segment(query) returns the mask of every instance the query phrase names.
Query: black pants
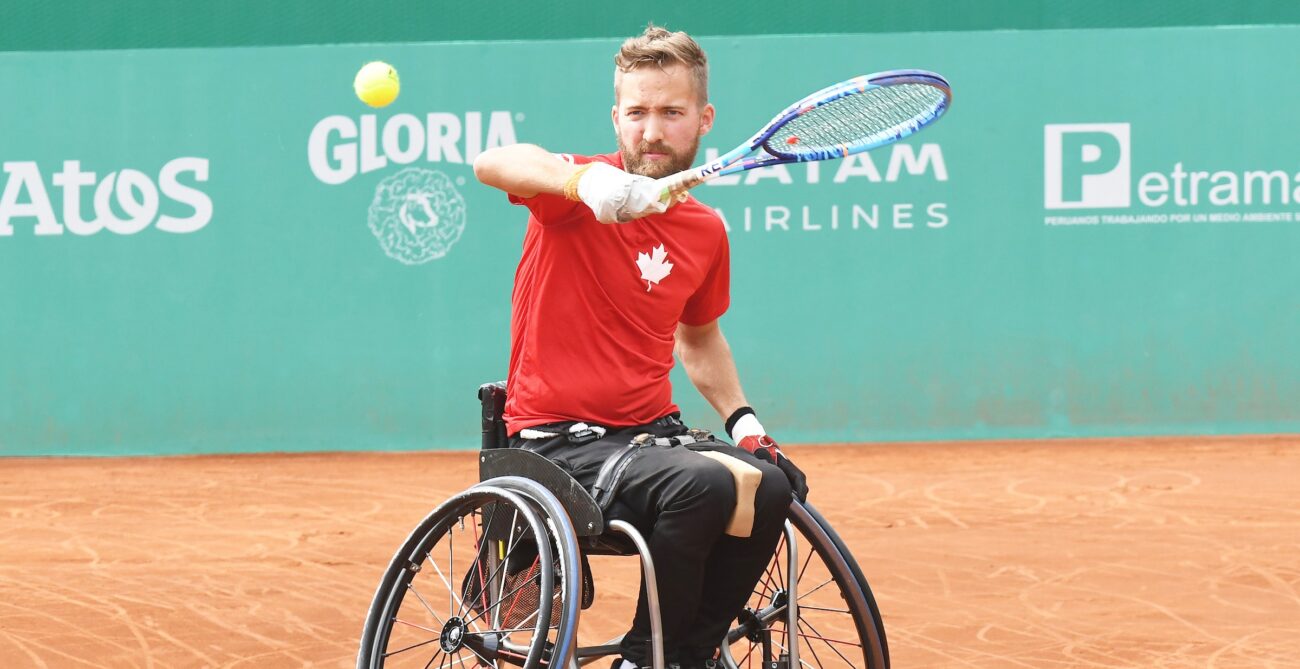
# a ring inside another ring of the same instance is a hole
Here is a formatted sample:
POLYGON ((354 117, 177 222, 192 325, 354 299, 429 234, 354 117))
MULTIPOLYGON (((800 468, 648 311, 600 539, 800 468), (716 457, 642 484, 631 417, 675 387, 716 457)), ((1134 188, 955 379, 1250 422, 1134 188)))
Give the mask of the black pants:
MULTIPOLYGON (((683 447, 645 446, 629 466, 606 516, 631 523, 646 536, 658 580, 666 660, 690 663, 712 657, 724 635, 744 605, 776 548, 792 497, 789 481, 779 469, 735 447, 716 440, 683 447), (756 494, 754 526, 750 537, 741 538, 723 535, 736 503, 734 479, 724 466, 691 450, 716 450, 759 468, 763 478, 756 494)), ((558 437, 529 440, 512 437, 509 445, 534 451, 559 464, 589 490, 606 459, 626 447, 636 435, 647 432, 662 438, 686 433, 687 428, 673 414, 646 426, 612 429, 599 440, 575 446, 563 435, 571 423, 560 423, 533 428, 562 434, 558 437)), ((623 657, 642 666, 649 666, 650 625, 644 580, 634 620, 622 643, 623 657)))

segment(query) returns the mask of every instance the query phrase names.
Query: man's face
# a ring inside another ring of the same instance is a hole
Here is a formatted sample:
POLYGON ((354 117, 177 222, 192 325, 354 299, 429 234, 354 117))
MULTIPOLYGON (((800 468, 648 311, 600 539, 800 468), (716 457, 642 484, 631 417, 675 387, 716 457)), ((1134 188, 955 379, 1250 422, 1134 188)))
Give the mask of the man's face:
POLYGON ((611 110, 625 171, 653 178, 660 178, 690 168, 694 162, 700 138, 711 129, 715 111, 711 104, 701 104, 689 69, 679 64, 664 68, 645 66, 622 74, 617 91, 617 105, 611 110))

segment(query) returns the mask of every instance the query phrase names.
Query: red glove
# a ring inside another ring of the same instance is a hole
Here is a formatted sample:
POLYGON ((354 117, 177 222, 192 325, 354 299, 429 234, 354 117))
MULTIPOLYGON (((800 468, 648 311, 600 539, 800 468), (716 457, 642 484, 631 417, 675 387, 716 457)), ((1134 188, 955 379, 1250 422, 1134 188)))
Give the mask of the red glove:
POLYGON ((752 435, 741 438, 736 445, 752 454, 757 458, 774 464, 785 474, 790 483, 794 495, 801 503, 805 502, 809 491, 804 473, 788 459, 780 449, 777 443, 769 435, 752 435))

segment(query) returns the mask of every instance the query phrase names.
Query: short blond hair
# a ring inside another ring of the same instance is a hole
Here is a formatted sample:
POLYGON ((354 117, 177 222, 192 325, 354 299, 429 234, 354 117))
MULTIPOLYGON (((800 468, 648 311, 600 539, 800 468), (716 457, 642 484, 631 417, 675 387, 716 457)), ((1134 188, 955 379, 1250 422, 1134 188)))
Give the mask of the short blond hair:
POLYGON ((615 58, 615 92, 617 100, 619 83, 622 74, 649 65, 654 65, 662 69, 672 65, 682 65, 690 70, 701 105, 708 103, 708 65, 705 53, 698 43, 684 31, 673 32, 650 23, 642 34, 625 40, 615 58))

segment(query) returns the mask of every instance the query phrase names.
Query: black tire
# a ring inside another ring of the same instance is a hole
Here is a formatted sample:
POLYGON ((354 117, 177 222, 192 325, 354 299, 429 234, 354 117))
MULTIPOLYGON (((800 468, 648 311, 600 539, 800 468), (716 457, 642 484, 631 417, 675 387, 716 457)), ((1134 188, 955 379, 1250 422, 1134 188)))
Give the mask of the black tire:
POLYGON ((784 535, 738 622, 728 635, 722 654, 723 666, 732 669, 888 669, 889 661, 882 624, 870 590, 851 556, 820 516, 798 504, 792 504, 787 529, 795 538, 794 545, 798 559, 794 582, 795 597, 798 604, 798 620, 795 633, 791 635, 786 602, 791 583, 788 561, 790 540, 784 535), (790 656, 792 649, 797 656, 797 666, 790 656), (798 644, 791 646, 791 636, 798 644))
POLYGON ((857 580, 863 593, 876 626, 884 661, 884 669, 889 669, 890 663, 887 637, 881 615, 873 593, 865 576, 854 557, 838 534, 815 508, 810 504, 805 503, 804 507, 812 518, 823 530, 839 551, 857 580))
MULTIPOLYGON (((584 583, 590 580, 590 571, 583 566, 575 528, 565 507, 551 490, 534 480, 519 476, 500 476, 479 484, 479 486, 494 486, 524 495, 540 512, 549 530, 555 556, 554 565, 556 572, 556 601, 552 613, 558 613, 558 624, 556 615, 552 615, 552 624, 559 632, 548 642, 545 658, 548 666, 568 667, 576 651, 578 622, 584 597, 584 583)), ((586 593, 593 594, 589 586, 586 593)))
POLYGON ((568 582, 557 563, 550 521, 531 499, 510 489, 480 484, 447 500, 424 519, 404 542, 385 571, 367 616, 357 662, 358 669, 385 667, 470 667, 484 665, 500 669, 511 666, 523 669, 539 669, 562 636, 571 637, 576 618, 554 613, 557 606, 563 609, 566 589, 556 586, 568 582))

